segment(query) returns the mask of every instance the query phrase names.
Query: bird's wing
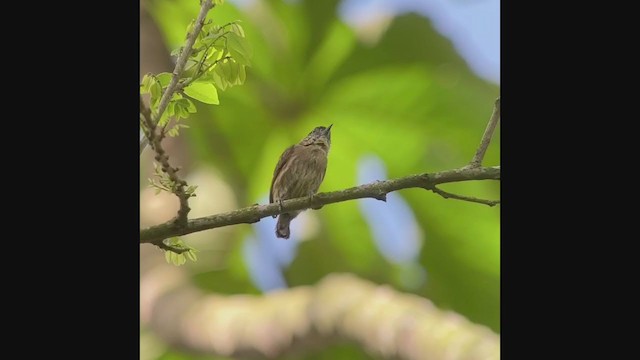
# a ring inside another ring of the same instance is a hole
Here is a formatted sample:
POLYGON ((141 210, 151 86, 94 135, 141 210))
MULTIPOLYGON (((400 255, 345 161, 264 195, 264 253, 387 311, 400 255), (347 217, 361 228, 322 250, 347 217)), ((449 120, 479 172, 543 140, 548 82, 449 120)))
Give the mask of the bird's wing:
POLYGON ((274 172, 270 189, 269 200, 270 203, 273 203, 273 186, 279 173, 284 167, 287 162, 291 160, 291 152, 292 152, 295 145, 292 145, 285 150, 281 156, 278 162, 274 171, 274 172))

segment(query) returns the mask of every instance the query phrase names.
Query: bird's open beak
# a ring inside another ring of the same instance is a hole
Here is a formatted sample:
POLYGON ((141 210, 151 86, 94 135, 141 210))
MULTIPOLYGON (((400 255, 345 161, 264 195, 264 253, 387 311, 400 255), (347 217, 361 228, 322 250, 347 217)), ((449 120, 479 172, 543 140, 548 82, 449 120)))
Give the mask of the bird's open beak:
POLYGON ((326 134, 329 134, 332 126, 334 125, 332 123, 325 131, 326 134))

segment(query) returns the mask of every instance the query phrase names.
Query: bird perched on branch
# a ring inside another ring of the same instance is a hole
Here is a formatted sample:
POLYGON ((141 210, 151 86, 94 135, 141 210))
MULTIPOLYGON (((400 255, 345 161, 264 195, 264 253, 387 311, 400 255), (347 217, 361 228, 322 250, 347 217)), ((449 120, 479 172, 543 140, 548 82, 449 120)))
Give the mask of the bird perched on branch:
MULTIPOLYGON (((328 127, 318 126, 297 144, 291 146, 284 151, 279 160, 274 171, 270 192, 270 203, 279 202, 281 205, 283 200, 314 195, 318 190, 324 178, 327 166, 327 158, 331 142, 331 125, 328 127)), ((277 237, 288 239, 290 235, 290 222, 302 211, 291 211, 279 215, 275 232, 277 237)))

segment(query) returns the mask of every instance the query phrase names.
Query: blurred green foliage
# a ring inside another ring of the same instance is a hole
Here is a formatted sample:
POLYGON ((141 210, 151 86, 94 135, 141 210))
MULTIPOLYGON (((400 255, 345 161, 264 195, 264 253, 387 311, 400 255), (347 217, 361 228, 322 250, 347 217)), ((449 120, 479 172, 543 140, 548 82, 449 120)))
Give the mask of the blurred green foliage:
MULTIPOLYGON (((499 87, 480 78, 472 72, 447 39, 435 31, 429 20, 417 14, 397 16, 375 45, 364 43, 337 15, 337 1, 307 1, 259 1, 253 6, 241 10, 228 2, 211 10, 209 17, 219 24, 240 20, 253 53, 251 66, 246 68, 246 84, 219 91, 220 105, 197 104, 199 110, 187 122, 191 128, 181 131, 189 145, 195 162, 215 166, 233 189, 241 207, 255 203, 267 195, 274 166, 283 150, 303 137, 316 126, 334 124, 328 170, 320 191, 338 190, 357 185, 356 170, 359 158, 374 153, 384 161, 390 178, 461 167, 470 161, 479 142, 499 92, 499 87)), ((427 281, 419 289, 404 289, 398 279, 398 270, 381 256, 374 243, 369 229, 354 201, 330 205, 316 212, 322 222, 317 238, 300 244, 297 256, 285 273, 290 286, 313 284, 328 273, 344 271, 429 298, 439 307, 452 309, 479 323, 500 332, 500 208, 446 199, 424 190, 408 189, 398 193, 409 203, 424 233, 423 245, 419 260, 427 272, 427 281)), ((199 11, 198 1, 189 0, 156 0, 150 3, 150 11, 161 28, 170 50, 183 45, 186 27, 199 11)), ((196 284, 214 291, 232 293, 240 290, 257 292, 246 271, 241 252, 241 241, 236 241, 227 258, 229 269, 196 274, 196 284)), ((499 181, 443 185, 444 190, 489 199, 500 198, 499 181)), ((499 165, 500 133, 497 129, 484 161, 485 166, 499 165)), ((362 353, 347 346, 335 346, 316 358, 332 358, 332 352, 362 353)), ((236 232, 239 240, 250 230, 247 226, 244 231, 236 232)), ((165 355, 165 359, 183 359, 178 355, 165 355)), ((197 261, 208 261, 203 251, 197 261)))

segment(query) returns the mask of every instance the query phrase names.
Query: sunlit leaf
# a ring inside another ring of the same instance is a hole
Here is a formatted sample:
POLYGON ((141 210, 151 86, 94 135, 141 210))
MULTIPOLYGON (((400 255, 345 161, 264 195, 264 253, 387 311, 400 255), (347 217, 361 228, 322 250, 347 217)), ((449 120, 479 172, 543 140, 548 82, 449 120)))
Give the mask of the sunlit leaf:
POLYGON ((195 82, 188 86, 189 87, 184 88, 184 92, 191 97, 204 103, 211 104, 219 104, 219 101, 217 91, 214 85, 210 83, 195 82))
POLYGON ((152 79, 153 80, 152 76, 149 75, 151 74, 145 74, 143 78, 140 85, 140 94, 144 94, 149 93, 151 84, 152 79))
POLYGON ((169 117, 169 116, 166 110, 162 115, 158 123, 158 126, 163 126, 168 123, 169 117))
POLYGON ((163 72, 155 76, 157 81, 158 81, 163 88, 169 85, 170 82, 172 77, 172 74, 167 72, 163 72))
POLYGON ((191 250, 190 250, 185 253, 188 258, 192 261, 197 261, 197 257, 195 253, 191 250))
POLYGON ((149 82, 149 88, 151 96, 151 104, 154 108, 155 107, 157 106, 162 94, 162 92, 161 88, 158 83, 154 77, 152 77, 149 82))
POLYGON ((190 115, 189 114, 187 110, 186 107, 182 106, 178 106, 177 110, 177 114, 176 115, 181 118, 186 118, 190 115))
POLYGON ((165 111, 169 117, 174 116, 175 114, 175 107, 176 103, 172 101, 167 105, 167 107, 165 111))

